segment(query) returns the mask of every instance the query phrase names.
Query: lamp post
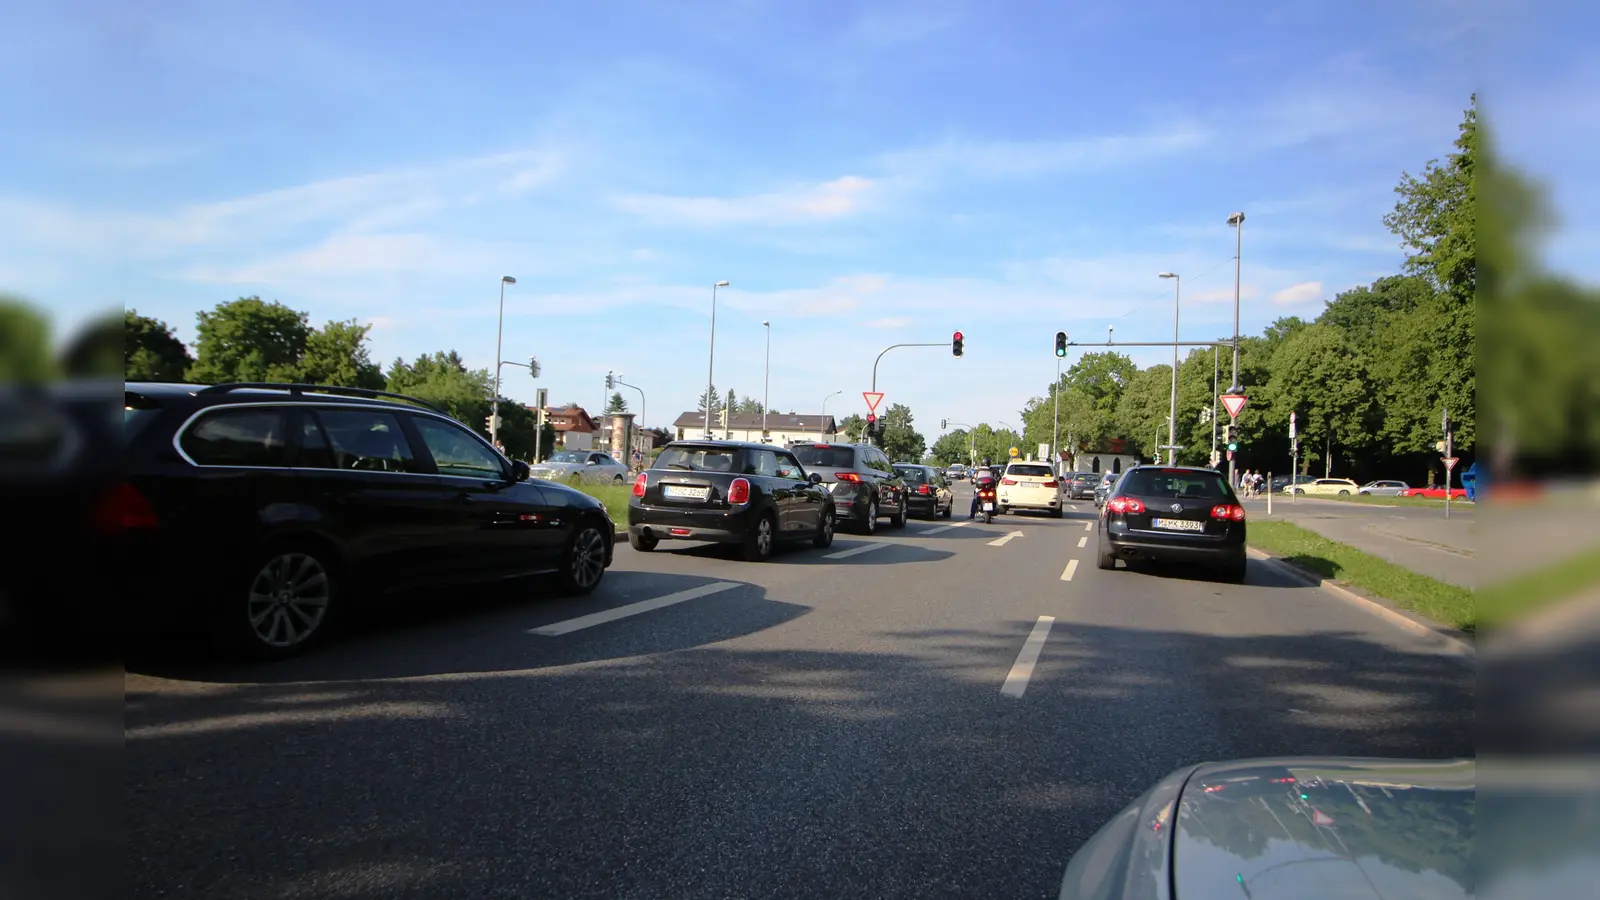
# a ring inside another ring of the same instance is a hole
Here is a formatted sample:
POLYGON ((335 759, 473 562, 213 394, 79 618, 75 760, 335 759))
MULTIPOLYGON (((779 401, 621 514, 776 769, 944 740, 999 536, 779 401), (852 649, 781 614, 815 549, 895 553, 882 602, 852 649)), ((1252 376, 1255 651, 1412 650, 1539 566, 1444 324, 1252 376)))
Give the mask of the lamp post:
POLYGON ((1219 369, 1219 347, 1213 345, 1214 357, 1213 390, 1210 407, 1211 431, 1211 459, 1215 459, 1217 452, 1217 405, 1219 369))
MULTIPOLYGON (((1233 376, 1229 394, 1243 393, 1239 377, 1239 328, 1240 306, 1240 276, 1242 241, 1242 225, 1246 215, 1241 211, 1230 215, 1227 222, 1236 231, 1236 256, 1233 350, 1233 376)), ((1230 457, 1228 469, 1229 484, 1235 483, 1236 460, 1230 457)))
POLYGON ((501 391, 501 384, 500 375, 503 340, 503 325, 504 291, 506 284, 516 284, 516 279, 511 276, 503 276, 500 280, 500 287, 499 308, 497 326, 497 342, 494 390, 491 407, 490 430, 491 444, 498 448, 498 429, 499 425, 498 406, 498 401, 501 391))
MULTIPOLYGON (((821 417, 824 424, 826 421, 826 407, 829 400, 832 396, 836 396, 842 393, 842 390, 838 390, 824 397, 822 404, 822 410, 821 417)), ((822 426, 819 422, 819 428, 822 426)))
POLYGON ((1060 378, 1061 357, 1057 355, 1056 368, 1056 377, 1052 387, 1052 392, 1054 396, 1054 405, 1052 438, 1051 447, 1051 471, 1056 472, 1060 455, 1058 443, 1059 439, 1059 412, 1060 378))
POLYGON ((1176 465, 1176 451, 1175 432, 1177 401, 1179 356, 1176 343, 1179 339, 1179 314, 1181 298, 1181 275, 1166 271, 1158 277, 1175 280, 1174 341, 1170 407, 1168 429, 1169 442, 1168 447, 1168 465, 1176 465))
POLYGON ((762 323, 766 332, 766 347, 762 424, 763 441, 767 441, 768 424, 767 420, 770 394, 770 353, 771 331, 770 321, 764 319, 762 323))
POLYGON ((705 430, 707 438, 713 437, 711 424, 712 414, 712 406, 715 400, 713 383, 715 333, 716 299, 717 288, 730 285, 726 279, 713 283, 710 336, 710 349, 708 355, 708 378, 705 407, 705 430))

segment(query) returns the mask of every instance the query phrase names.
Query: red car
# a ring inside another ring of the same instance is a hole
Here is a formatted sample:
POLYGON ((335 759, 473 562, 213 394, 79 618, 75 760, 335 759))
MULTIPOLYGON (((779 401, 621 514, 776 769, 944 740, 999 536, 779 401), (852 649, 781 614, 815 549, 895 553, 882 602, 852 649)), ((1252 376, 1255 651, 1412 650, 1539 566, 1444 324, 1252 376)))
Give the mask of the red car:
MULTIPOLYGON (((1441 487, 1417 487, 1401 491, 1397 496, 1406 497, 1418 497, 1432 499, 1445 499, 1445 489, 1441 487)), ((1451 487, 1449 495, 1451 500, 1465 500, 1468 492, 1463 488, 1451 487)))

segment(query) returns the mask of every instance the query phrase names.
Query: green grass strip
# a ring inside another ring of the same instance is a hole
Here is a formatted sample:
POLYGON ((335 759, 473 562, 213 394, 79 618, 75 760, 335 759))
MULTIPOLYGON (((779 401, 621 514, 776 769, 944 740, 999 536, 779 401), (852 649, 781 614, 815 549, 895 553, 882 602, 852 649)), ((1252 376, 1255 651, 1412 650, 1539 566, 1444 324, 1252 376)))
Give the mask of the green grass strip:
POLYGON ((1475 631, 1477 614, 1473 591, 1438 581, 1287 522, 1256 520, 1248 525, 1248 543, 1301 569, 1363 590, 1433 620, 1467 632, 1475 631))
POLYGON ((601 501, 606 507, 614 525, 620 529, 625 529, 628 521, 628 507, 632 492, 632 484, 622 485, 580 483, 574 479, 568 482, 572 487, 601 501))
POLYGON ((1569 599, 1600 586, 1600 553, 1590 549, 1530 572, 1517 574, 1480 590, 1477 597, 1480 620, 1488 626, 1508 622, 1548 605, 1569 599))

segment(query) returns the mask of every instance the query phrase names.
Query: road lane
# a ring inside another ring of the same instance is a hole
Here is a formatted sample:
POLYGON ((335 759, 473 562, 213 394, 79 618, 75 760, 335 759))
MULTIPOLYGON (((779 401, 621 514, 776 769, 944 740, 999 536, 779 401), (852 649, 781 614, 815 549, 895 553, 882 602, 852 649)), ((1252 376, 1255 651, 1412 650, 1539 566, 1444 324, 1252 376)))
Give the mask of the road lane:
POLYGON ((584 601, 531 596, 457 609, 352 637, 274 667, 130 662, 128 681, 128 820, 133 896, 551 896, 574 897, 1053 896, 1067 856, 1110 815, 1167 771, 1190 762, 1245 753, 1470 752, 1470 672, 1410 645, 1408 636, 1252 564, 1248 585, 1225 585, 1172 572, 1098 571, 1078 541, 1094 514, 1069 512, 1063 520, 1020 514, 954 529, 928 522, 867 537, 842 534, 832 551, 787 550, 765 564, 744 563, 733 548, 695 548, 643 554, 622 547, 601 591, 584 601), (738 585, 558 636, 529 636, 527 630, 727 582, 738 585), (1020 698, 999 692, 1042 616, 1052 620, 1020 698), (829 554, 870 544, 882 548, 832 560, 829 554), (989 546, 1014 530, 1027 537, 989 546))

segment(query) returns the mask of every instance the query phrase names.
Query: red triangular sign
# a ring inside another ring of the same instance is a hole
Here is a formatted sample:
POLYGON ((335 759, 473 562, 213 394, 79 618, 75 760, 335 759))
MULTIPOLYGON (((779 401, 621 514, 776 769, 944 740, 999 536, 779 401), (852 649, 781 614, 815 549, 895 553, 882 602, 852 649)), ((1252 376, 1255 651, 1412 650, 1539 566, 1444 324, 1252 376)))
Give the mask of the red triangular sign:
POLYGON ((1322 811, 1314 809, 1313 822, 1319 826, 1331 826, 1335 824, 1335 820, 1322 811))
POLYGON ((1222 395, 1220 399, 1223 405, 1230 415, 1231 418, 1236 418, 1247 402, 1247 397, 1243 395, 1222 395))
POLYGON ((869 408, 869 412, 875 412, 877 407, 881 402, 884 396, 883 392, 863 392, 863 396, 869 408))
POLYGON ((1448 471, 1453 469, 1459 459, 1455 457, 1445 457, 1443 461, 1448 471))

